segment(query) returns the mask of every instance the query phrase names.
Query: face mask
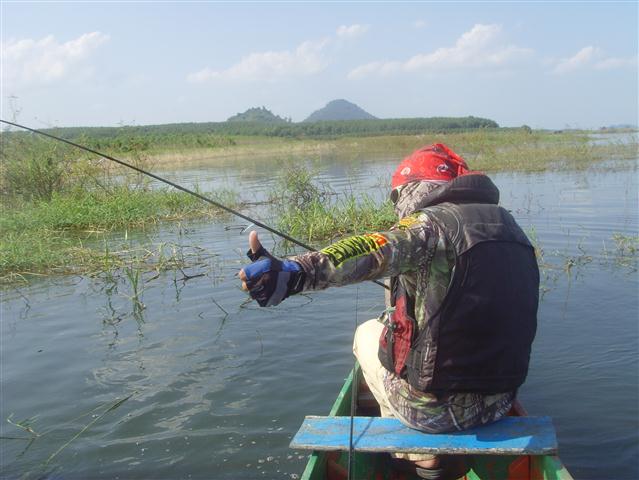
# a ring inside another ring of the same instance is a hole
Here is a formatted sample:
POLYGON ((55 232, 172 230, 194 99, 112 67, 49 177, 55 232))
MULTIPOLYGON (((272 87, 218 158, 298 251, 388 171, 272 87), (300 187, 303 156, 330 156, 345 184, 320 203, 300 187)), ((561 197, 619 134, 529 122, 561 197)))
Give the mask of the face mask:
POLYGON ((429 181, 419 181, 417 182, 411 182, 397 187, 391 191, 391 201, 393 202, 395 211, 400 219, 411 214, 426 205, 429 194, 442 185, 449 182, 439 181, 435 182, 429 181))

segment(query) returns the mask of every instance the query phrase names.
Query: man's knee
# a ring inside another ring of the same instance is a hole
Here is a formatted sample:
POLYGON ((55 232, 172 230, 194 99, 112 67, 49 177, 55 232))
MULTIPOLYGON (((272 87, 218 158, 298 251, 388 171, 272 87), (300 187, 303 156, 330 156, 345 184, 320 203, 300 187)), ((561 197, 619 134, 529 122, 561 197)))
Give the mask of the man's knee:
POLYGON ((353 346, 353 352, 359 359, 359 355, 365 352, 370 352, 373 348, 377 352, 379 342, 379 338, 383 330, 383 326, 376 318, 365 322, 358 327, 355 332, 353 346))

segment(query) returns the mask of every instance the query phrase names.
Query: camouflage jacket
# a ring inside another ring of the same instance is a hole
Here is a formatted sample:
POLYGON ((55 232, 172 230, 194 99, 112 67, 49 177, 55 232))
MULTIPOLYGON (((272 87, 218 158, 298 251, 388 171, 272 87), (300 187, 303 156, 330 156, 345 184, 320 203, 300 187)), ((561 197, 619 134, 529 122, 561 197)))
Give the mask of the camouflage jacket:
MULTIPOLYGON (((440 228, 423 210, 415 211, 434 187, 424 182, 413 186, 408 196, 413 202, 399 201, 396 207, 401 219, 390 231, 364 234, 343 239, 317 252, 311 252, 292 258, 300 263, 305 273, 304 290, 317 290, 391 276, 399 276, 409 296, 415 299, 415 315, 418 330, 422 328, 424 323, 441 304, 447 292, 455 262, 454 252, 440 228)), ((421 430, 435 432, 462 430, 498 419, 508 411, 515 396, 515 392, 492 395, 483 395, 471 393, 456 393, 440 396, 416 390, 393 372, 386 371, 385 384, 390 403, 409 425, 421 430)), ((377 344, 369 347, 377 349, 377 344)))

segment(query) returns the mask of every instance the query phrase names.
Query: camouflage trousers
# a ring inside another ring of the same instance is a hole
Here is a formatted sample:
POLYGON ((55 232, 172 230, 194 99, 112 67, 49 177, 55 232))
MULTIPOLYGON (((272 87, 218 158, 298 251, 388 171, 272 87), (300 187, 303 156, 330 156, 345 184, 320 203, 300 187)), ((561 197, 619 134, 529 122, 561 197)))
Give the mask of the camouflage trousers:
MULTIPOLYGON (((384 368, 378 358, 378 344, 384 326, 375 318, 360 325, 356 331, 353 348, 354 353, 360 365, 367 384, 379 405, 382 417, 396 417, 408 427, 431 433, 440 433, 463 430, 495 421, 507 414, 515 398, 515 392, 492 395, 485 395, 470 393, 458 393, 440 396, 419 391, 411 387, 406 381, 384 368)), ((395 454, 396 457, 416 461, 432 459, 433 455, 413 454, 395 454)))

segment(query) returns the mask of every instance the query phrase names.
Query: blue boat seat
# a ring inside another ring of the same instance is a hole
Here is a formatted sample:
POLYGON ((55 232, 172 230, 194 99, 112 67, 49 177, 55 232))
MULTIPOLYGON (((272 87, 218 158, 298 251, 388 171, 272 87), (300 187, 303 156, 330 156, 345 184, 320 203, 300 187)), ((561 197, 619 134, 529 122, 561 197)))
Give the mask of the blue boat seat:
MULTIPOLYGON (((557 453, 557 441, 554 427, 550 417, 529 417, 506 417, 494 423, 459 432, 434 434, 429 434, 407 427, 395 418, 369 417, 353 417, 353 447, 355 451, 370 452, 391 452, 445 454, 535 455, 553 455, 557 453)), ((299 430, 292 440, 290 446, 294 449, 321 450, 349 450, 349 445, 351 422, 349 416, 307 416, 299 430)))

